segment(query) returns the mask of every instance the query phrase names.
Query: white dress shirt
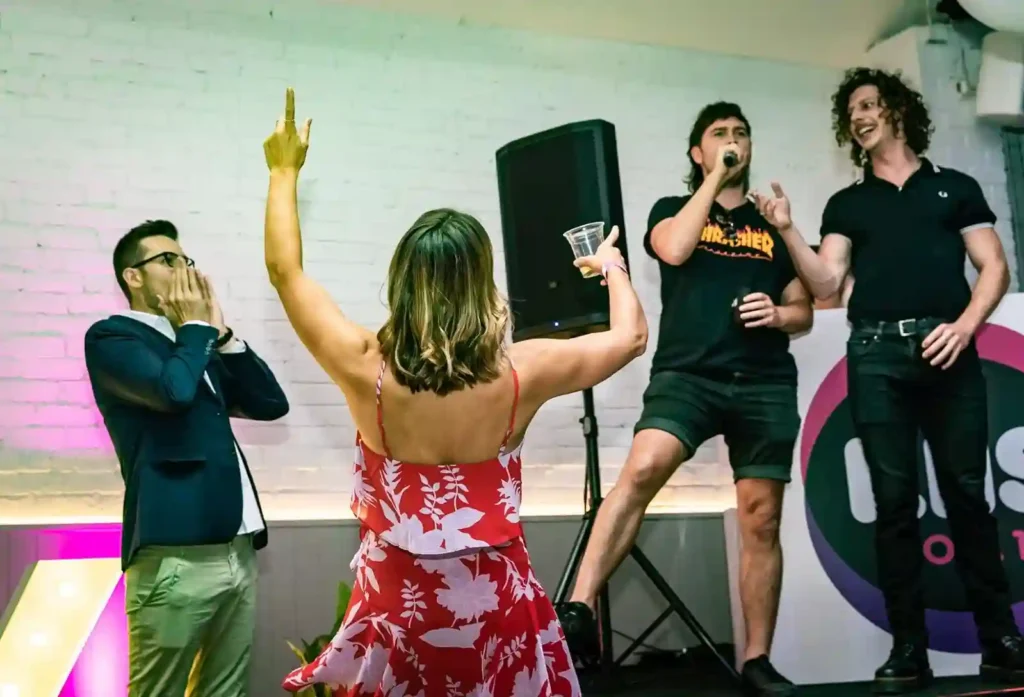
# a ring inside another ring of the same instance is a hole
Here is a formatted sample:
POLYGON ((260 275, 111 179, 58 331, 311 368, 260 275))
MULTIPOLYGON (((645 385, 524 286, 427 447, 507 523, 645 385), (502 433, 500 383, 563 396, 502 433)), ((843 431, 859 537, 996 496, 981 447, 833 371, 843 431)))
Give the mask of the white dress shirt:
MULTIPOLYGON (((235 448, 240 474, 242 493, 242 519, 238 535, 256 533, 265 528, 265 522, 261 515, 255 494, 241 455, 236 444, 235 448)), ((163 316, 133 310, 129 310, 119 314, 147 324, 169 338, 172 342, 176 340, 176 333, 169 320, 163 316)), ((244 341, 235 338, 219 349, 219 353, 243 353, 247 347, 244 341)), ((211 391, 216 392, 208 374, 204 370, 204 378, 211 391)), ((184 324, 208 324, 204 322, 195 321, 184 324)))

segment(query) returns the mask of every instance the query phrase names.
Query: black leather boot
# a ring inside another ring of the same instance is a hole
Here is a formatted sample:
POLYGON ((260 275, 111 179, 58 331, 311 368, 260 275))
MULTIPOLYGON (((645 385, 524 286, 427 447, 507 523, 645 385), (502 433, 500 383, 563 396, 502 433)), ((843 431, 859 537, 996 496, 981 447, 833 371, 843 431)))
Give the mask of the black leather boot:
POLYGON ((599 637, 596 619, 593 612, 586 604, 579 602, 567 602, 556 605, 555 609, 573 659, 579 665, 584 668, 596 667, 600 661, 599 637))
POLYGON ((796 689, 793 683, 778 672, 771 663, 767 654, 744 662, 741 674, 744 692, 751 697, 789 697, 795 693, 796 689))
POLYGON ((900 694, 914 691, 925 687, 932 681, 933 677, 924 645, 910 642, 896 642, 887 661, 875 672, 873 691, 878 694, 900 694))
POLYGON ((1019 636, 1005 636, 997 642, 983 647, 980 670, 980 674, 983 679, 1005 683, 1024 684, 1024 640, 1019 636))

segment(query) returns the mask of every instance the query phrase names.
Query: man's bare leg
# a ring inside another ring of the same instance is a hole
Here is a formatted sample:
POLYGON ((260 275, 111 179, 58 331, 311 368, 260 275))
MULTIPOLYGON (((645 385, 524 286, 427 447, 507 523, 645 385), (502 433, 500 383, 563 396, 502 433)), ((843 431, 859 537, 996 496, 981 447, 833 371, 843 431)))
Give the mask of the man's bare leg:
POLYGON ((742 543, 740 566, 740 595, 746 630, 745 661, 769 654, 777 618, 782 579, 783 557, 779 534, 784 488, 784 482, 765 479, 741 479, 737 483, 738 520, 742 543))
POLYGON ((614 487, 600 505, 578 573, 570 601, 585 603, 593 612, 599 594, 608 579, 632 548, 648 505, 676 469, 689 455, 676 437, 666 432, 654 429, 644 429, 635 434, 626 463, 614 487))

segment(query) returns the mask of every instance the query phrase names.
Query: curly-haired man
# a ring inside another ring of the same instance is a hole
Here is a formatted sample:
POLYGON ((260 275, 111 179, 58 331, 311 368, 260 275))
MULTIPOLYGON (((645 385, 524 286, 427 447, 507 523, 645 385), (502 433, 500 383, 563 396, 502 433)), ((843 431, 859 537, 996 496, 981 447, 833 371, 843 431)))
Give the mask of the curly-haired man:
POLYGON ((918 688, 932 678, 927 655, 927 627, 922 585, 923 552, 919 529, 919 430, 929 444, 956 551, 956 560, 977 625, 982 648, 981 673, 986 677, 1016 682, 1024 678, 1024 647, 1011 610, 1008 583, 1002 564, 996 522, 985 499, 988 428, 986 386, 973 336, 1007 292, 1009 277, 1004 251, 994 228, 996 219, 975 179, 957 170, 937 166, 924 158, 933 128, 923 97, 896 74, 864 68, 850 69, 833 97, 832 114, 836 139, 863 171, 861 179, 831 196, 824 210, 818 254, 809 247, 790 219, 788 201, 777 183, 772 196, 755 195, 765 217, 778 228, 808 289, 819 299, 836 294, 849 274, 857 278, 847 305, 852 330, 847 349, 849 397, 855 428, 867 461, 877 512, 875 527, 878 576, 895 644, 889 658, 875 673, 875 690, 893 694, 918 688), (965 255, 980 273, 972 292, 964 274, 965 255))

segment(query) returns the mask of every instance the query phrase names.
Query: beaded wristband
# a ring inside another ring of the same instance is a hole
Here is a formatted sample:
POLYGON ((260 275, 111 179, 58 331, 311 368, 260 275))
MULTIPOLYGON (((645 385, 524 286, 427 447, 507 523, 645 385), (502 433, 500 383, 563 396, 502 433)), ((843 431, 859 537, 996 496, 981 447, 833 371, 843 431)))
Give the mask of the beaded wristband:
POLYGON ((602 266, 601 273, 603 277, 607 278, 608 271, 613 268, 620 268, 628 277, 629 273, 628 270, 624 264, 620 262, 615 262, 611 263, 606 263, 602 266))

